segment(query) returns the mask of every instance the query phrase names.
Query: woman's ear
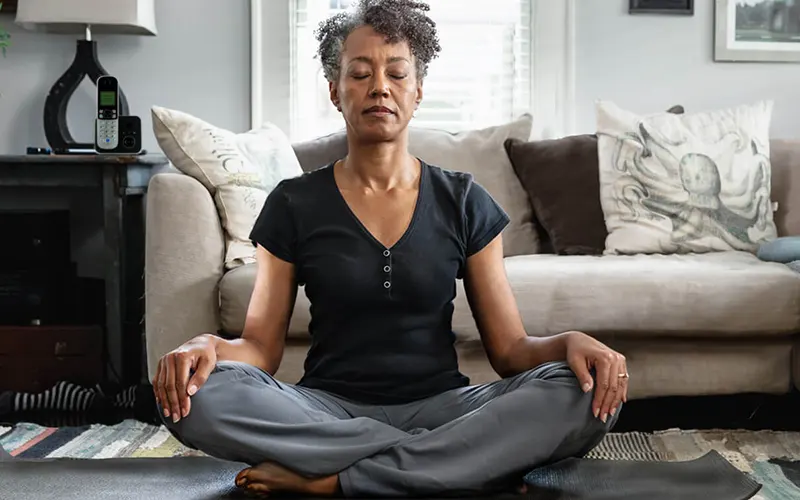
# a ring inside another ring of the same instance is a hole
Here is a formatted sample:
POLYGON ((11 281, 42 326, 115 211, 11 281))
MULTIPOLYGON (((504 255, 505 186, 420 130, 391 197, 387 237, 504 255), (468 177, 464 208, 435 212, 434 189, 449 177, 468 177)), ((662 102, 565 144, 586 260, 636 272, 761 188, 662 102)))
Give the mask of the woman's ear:
POLYGON ((337 110, 341 112, 342 110, 340 101, 339 96, 338 89, 335 83, 329 81, 329 93, 331 102, 336 106, 337 110))

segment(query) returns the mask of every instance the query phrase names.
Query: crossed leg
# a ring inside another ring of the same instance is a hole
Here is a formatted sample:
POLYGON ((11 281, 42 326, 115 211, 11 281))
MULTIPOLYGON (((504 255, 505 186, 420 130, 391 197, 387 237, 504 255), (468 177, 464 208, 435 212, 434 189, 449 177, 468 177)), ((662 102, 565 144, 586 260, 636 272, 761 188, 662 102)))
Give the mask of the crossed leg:
POLYGON ((252 465, 238 476, 239 484, 255 491, 287 490, 318 495, 342 494, 346 496, 394 496, 484 492, 532 468, 570 456, 580 456, 596 445, 615 422, 615 418, 603 423, 591 414, 592 393, 584 394, 571 370, 564 363, 548 363, 520 375, 492 383, 454 390, 418 402, 379 408, 353 404, 325 393, 278 382, 261 370, 241 363, 220 363, 201 390, 193 397, 191 414, 176 424, 164 422, 181 442, 217 457, 252 465))

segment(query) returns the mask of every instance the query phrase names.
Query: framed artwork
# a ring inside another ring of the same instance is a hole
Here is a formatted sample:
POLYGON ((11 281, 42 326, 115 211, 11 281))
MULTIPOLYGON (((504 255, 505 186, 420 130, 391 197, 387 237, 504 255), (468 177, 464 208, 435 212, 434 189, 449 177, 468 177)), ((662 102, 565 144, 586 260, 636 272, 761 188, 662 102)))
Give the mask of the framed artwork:
POLYGON ((715 61, 795 62, 800 62, 800 0, 716 0, 715 21, 715 61))
POLYGON ((690 15, 694 15, 694 0, 629 0, 629 14, 667 14, 690 15))
POLYGON ((2 5, 2 9, 0 9, 0 14, 7 13, 12 13, 16 12, 17 8, 18 0, 0 0, 0 2, 2 5))

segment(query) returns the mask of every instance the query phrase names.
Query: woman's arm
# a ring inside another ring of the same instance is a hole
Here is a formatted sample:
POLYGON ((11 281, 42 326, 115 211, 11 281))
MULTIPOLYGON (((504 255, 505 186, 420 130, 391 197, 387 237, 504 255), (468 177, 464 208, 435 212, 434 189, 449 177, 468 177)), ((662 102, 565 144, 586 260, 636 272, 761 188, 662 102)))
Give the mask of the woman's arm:
POLYGON ((547 361, 566 361, 575 373, 584 392, 594 389, 593 413, 605 423, 609 414, 614 415, 620 403, 627 401, 628 377, 626 357, 584 333, 573 331, 542 338, 528 336, 524 329, 517 305, 505 272, 501 236, 497 236, 494 240, 481 250, 468 258, 465 279, 465 286, 470 304, 492 367, 503 378, 529 370, 547 361), (597 386, 591 373, 592 368, 596 371, 597 386))
POLYGON ((257 275, 248 308, 243 332, 241 338, 232 340, 216 339, 216 352, 218 361, 225 360, 241 361, 258 367, 273 375, 277 372, 284 352, 286 334, 296 299, 297 290, 294 265, 276 257, 258 244, 256 252, 257 266, 257 275))
POLYGON ((566 340, 571 333, 564 333, 544 338, 529 337, 525 331, 517 304, 506 275, 503 258, 502 236, 499 235, 484 248, 467 259, 466 271, 464 281, 468 300, 490 362, 495 372, 502 377, 508 377, 523 372, 548 361, 562 361, 566 359, 566 340))

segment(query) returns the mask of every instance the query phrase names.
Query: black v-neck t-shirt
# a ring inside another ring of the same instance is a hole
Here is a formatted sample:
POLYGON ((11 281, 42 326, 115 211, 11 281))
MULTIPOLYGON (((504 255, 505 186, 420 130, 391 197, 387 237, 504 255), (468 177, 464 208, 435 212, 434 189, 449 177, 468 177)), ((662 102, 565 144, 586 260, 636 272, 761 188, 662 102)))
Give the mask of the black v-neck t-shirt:
POLYGON ((470 384, 459 370, 452 328, 453 301, 456 296, 456 280, 463 278, 467 259, 499 235, 509 222, 509 216, 468 173, 450 171, 421 162, 419 190, 413 216, 403 236, 392 247, 386 248, 363 225, 348 206, 335 181, 333 164, 280 182, 269 195, 249 237, 277 257, 295 265, 296 278, 310 300, 310 326, 311 344, 299 385, 324 390, 354 401, 372 404, 402 404, 470 384))

